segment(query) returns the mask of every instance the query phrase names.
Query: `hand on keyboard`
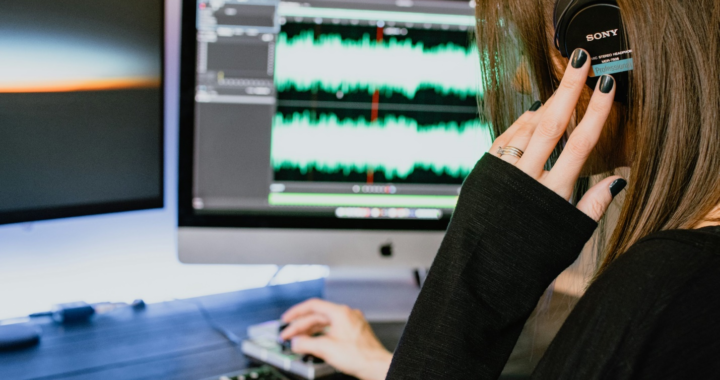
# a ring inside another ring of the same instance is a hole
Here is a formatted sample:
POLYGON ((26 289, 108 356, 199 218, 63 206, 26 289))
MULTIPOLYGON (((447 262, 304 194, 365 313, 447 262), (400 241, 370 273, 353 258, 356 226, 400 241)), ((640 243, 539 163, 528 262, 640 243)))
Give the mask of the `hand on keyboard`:
POLYGON ((282 316, 283 321, 290 324, 281 331, 281 338, 292 341, 292 352, 312 355, 323 360, 340 371, 363 380, 380 380, 385 379, 393 355, 383 347, 360 311, 344 306, 317 299, 312 299, 293 307, 282 316), (319 336, 313 336, 319 333, 325 333, 319 336))

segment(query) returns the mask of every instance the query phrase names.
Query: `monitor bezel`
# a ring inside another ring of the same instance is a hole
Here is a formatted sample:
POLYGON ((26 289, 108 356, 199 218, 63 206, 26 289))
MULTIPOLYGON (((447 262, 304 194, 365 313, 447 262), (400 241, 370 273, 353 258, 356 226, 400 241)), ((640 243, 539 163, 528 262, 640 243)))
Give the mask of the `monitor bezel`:
POLYGON ((442 231, 447 229, 450 217, 446 216, 438 220, 360 219, 345 219, 327 216, 259 215, 196 213, 192 203, 194 145, 195 129, 195 98, 197 51, 197 33, 196 24, 197 0, 182 0, 180 70, 180 108, 179 141, 178 204, 178 226, 183 227, 215 227, 308 229, 347 230, 359 230, 442 231))
POLYGON ((165 120, 166 92, 165 85, 166 81, 165 74, 166 42, 166 7, 165 0, 158 0, 160 20, 159 26, 160 30, 160 88, 159 152, 159 196, 150 198, 142 198, 112 202, 106 202, 56 207, 48 207, 28 209, 13 210, 5 212, 0 212, 0 225, 32 222, 104 214, 164 208, 165 204, 164 198, 165 190, 165 120))

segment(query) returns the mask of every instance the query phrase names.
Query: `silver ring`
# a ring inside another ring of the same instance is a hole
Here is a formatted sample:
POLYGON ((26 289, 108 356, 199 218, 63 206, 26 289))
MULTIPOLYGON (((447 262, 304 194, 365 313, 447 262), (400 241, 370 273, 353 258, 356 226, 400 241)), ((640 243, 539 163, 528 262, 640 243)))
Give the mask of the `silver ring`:
POLYGON ((524 153, 521 149, 514 147, 509 146, 504 148, 501 147, 498 152, 501 158, 504 155, 508 155, 520 158, 522 157, 524 153))

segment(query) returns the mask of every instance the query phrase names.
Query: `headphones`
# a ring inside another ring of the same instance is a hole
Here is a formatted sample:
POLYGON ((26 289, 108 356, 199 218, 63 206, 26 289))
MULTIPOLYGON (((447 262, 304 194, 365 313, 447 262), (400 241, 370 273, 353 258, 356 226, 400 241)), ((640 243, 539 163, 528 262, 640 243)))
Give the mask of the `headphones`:
POLYGON ((594 89, 601 75, 612 74, 616 81, 617 88, 615 97, 615 101, 626 102, 628 94, 628 72, 633 69, 632 51, 627 45, 620 10, 615 0, 556 0, 553 21, 555 29, 554 44, 563 57, 569 57, 575 49, 582 48, 589 52, 592 67, 586 84, 594 89))

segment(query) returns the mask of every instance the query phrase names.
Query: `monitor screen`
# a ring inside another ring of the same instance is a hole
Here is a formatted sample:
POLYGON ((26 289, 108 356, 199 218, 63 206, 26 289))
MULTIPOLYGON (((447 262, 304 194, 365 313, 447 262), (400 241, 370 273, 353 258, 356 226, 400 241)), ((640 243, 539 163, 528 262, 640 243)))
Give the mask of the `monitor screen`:
POLYGON ((0 224, 157 207, 163 207, 163 70, 164 2, 160 0, 23 0, 19 1, 0 1, 0 133, 0 224))
POLYGON ((477 48, 472 38, 475 20, 467 1, 313 0, 298 2, 269 0, 186 0, 184 11, 182 67, 180 224, 190 226, 222 226, 435 229, 444 229, 456 203, 461 184, 491 143, 490 129, 478 112, 477 101, 482 92, 477 48))

